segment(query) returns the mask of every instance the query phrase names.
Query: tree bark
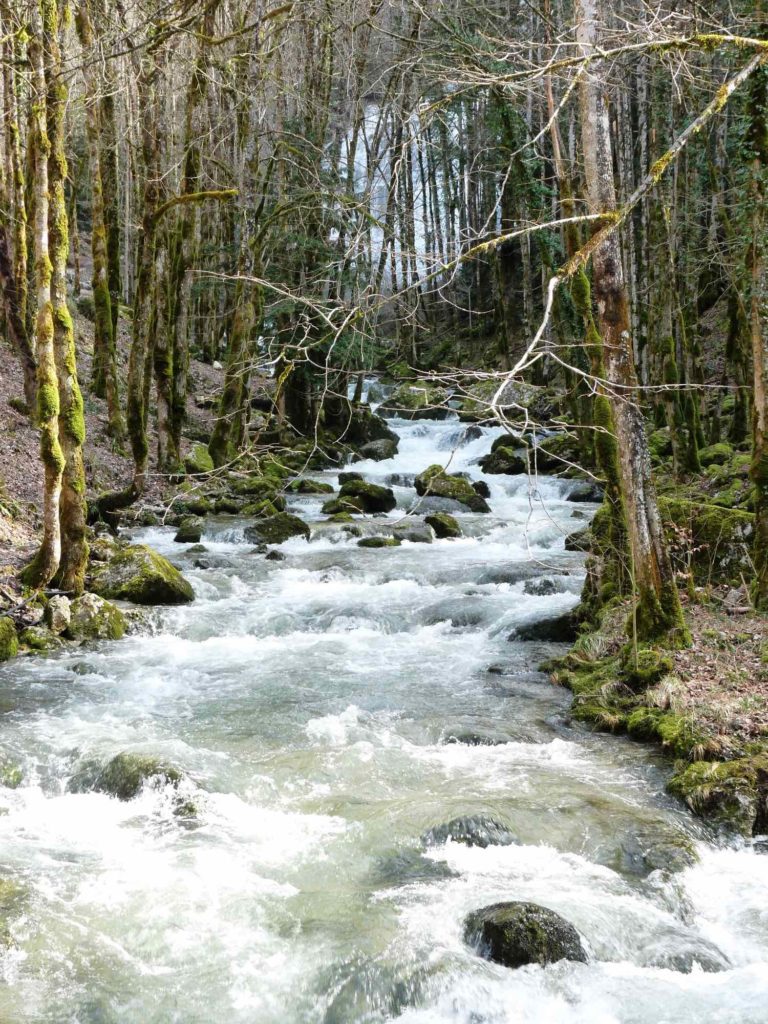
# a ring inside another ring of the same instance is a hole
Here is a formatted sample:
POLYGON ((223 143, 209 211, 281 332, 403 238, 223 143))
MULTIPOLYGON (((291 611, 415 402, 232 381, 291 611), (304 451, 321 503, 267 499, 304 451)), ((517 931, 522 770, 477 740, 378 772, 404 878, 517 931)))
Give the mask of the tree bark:
POLYGON ((59 420, 60 404, 54 348, 54 312, 52 300, 52 267, 49 246, 49 192, 48 163, 51 153, 46 114, 46 68, 58 31, 58 14, 55 0, 40 0, 31 5, 31 36, 29 44, 29 56, 32 72, 32 96, 34 108, 31 127, 30 150, 34 160, 34 243, 37 310, 35 328, 37 367, 37 416, 41 439, 41 458, 44 470, 44 486, 42 512, 43 534, 40 546, 33 560, 23 571, 22 579, 28 586, 39 588, 46 586, 57 572, 61 556, 61 536, 59 513, 64 457, 59 439, 59 420))
POLYGON ((50 144, 48 166, 49 206, 48 210, 50 253, 52 268, 51 282, 54 334, 53 340, 59 399, 58 431, 64 463, 59 508, 61 556, 54 582, 61 589, 79 596, 84 588, 84 577, 87 563, 85 477, 82 448, 85 438, 85 426, 83 401, 78 382, 74 330, 67 302, 67 262, 70 249, 66 198, 67 164, 65 152, 65 115, 68 96, 67 78, 61 74, 62 61, 58 27, 64 33, 69 20, 68 3, 64 0, 58 13, 58 25, 47 42, 50 58, 47 67, 47 122, 50 144))
MULTIPOLYGON (((637 640, 652 641, 663 638, 683 641, 686 635, 681 607, 663 531, 652 476, 644 421, 638 400, 627 292, 618 235, 614 230, 602 242, 593 253, 593 290, 596 301, 606 377, 616 434, 622 500, 626 513, 635 592, 634 627, 637 640)), ((580 85, 581 121, 585 171, 590 213, 613 212, 617 206, 605 67, 593 59, 584 71, 580 85)), ((599 13, 597 0, 576 0, 577 41, 584 56, 593 57, 599 42, 599 13)))

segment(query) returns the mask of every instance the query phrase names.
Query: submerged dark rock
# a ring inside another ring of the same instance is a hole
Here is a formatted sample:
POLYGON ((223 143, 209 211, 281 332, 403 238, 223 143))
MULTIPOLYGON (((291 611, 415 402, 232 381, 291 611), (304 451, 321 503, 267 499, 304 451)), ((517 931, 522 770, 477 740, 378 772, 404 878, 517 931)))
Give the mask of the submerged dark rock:
POLYGON ((547 964, 565 959, 583 963, 588 961, 578 932, 569 922, 550 909, 528 902, 509 902, 494 904, 471 913, 465 921, 464 940, 484 958, 511 968, 516 968, 530 963, 547 964))
POLYGON ((441 861, 425 857, 419 850, 407 849, 377 859, 374 870, 374 880, 377 885, 383 887, 404 885, 417 881, 430 881, 458 877, 458 874, 441 861))
POLYGON ((530 641, 569 642, 575 641, 577 634, 577 620, 572 610, 567 612, 557 613, 545 618, 518 626, 510 636, 509 640, 530 641))
POLYGON ((551 596, 561 591, 552 579, 545 577, 542 578, 525 581, 523 588, 524 593, 531 596, 551 596))
POLYGON ((604 489, 601 484, 591 481, 583 481, 575 484, 571 489, 566 497, 566 501, 575 503, 580 502, 594 503, 598 504, 602 502, 604 495, 604 489))
POLYGON ((105 793, 124 801, 131 800, 138 795, 146 782, 152 779, 157 780, 162 784, 170 784, 176 787, 181 782, 182 774, 178 769, 167 764, 157 757, 122 752, 104 764, 97 762, 88 762, 71 778, 67 787, 68 791, 73 793, 92 792, 105 793))
POLYGON ((450 841, 463 844, 467 846, 485 848, 494 845, 504 846, 517 844, 518 840, 505 824, 490 816, 480 814, 458 817, 446 823, 434 826, 422 835, 422 840, 428 846, 438 846, 450 841))

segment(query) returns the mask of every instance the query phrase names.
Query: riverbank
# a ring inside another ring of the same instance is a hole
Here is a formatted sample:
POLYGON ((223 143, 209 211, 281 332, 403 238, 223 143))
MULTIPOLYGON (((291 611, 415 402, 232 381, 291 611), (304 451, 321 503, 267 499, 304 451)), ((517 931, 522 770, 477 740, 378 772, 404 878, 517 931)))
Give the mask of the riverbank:
POLYGON ((743 608, 743 594, 737 604, 721 603, 720 607, 686 603, 685 615, 692 642, 683 649, 633 648, 626 640, 627 605, 618 605, 605 613, 598 629, 583 634, 569 653, 548 665, 553 681, 570 689, 574 693, 571 716, 600 731, 627 735, 635 741, 656 744, 673 760, 667 790, 683 800, 693 812, 720 826, 749 837, 768 833, 768 630, 764 619, 743 608))

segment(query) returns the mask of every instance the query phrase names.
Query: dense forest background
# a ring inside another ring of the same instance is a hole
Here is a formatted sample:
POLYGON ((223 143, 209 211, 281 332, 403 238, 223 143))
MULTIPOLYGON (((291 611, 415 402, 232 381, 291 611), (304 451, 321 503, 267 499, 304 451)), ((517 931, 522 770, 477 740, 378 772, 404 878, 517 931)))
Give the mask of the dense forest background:
POLYGON ((24 393, 10 397, 40 433, 45 480, 40 545, 23 578, 29 586, 82 590, 87 554, 87 520, 116 519, 155 487, 305 444, 308 457, 350 440, 364 373, 419 384, 427 405, 461 404, 467 418, 500 418, 534 457, 540 429, 567 431, 560 468, 577 463, 605 483, 605 514, 595 535, 606 565, 591 586, 596 604, 632 592, 639 636, 685 635, 676 590, 693 582, 672 559, 661 525, 651 464, 662 474, 656 484, 686 499, 706 494, 706 506, 755 512, 750 601, 768 604, 768 454, 765 450, 765 172, 768 150, 765 22, 759 3, 543 3, 350 0, 132 3, 3 0, 0 264, 7 341, 24 371, 24 393), (82 415, 92 399, 105 402, 99 442, 131 457, 132 469, 105 494, 86 476, 90 438, 82 415), (190 366, 221 368, 203 397, 190 389, 190 366), (201 404, 213 412, 204 430, 189 429, 201 404))

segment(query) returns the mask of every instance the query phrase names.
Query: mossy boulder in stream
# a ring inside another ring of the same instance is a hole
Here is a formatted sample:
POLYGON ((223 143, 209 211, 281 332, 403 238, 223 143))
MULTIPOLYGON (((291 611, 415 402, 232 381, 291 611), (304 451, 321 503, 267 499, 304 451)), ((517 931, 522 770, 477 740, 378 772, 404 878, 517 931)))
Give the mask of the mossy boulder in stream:
POLYGON ((323 512, 330 514, 347 511, 352 512, 356 511, 364 513, 388 512, 394 509, 397 503, 393 491, 389 488, 356 479, 347 481, 341 488, 338 498, 323 505, 323 512))
POLYGON ((178 543, 187 543, 196 544, 201 541, 205 523, 203 519, 196 517, 187 517, 182 520, 178 527, 176 535, 174 537, 174 541, 178 543))
POLYGON ((277 495, 273 500, 265 499, 247 505, 241 511, 241 515, 256 518, 268 518, 273 517, 286 510, 286 502, 282 495, 277 495))
POLYGON ((279 484, 275 477, 270 475, 256 475, 243 478, 235 478, 231 484, 231 490, 233 494, 255 500, 255 498, 272 500, 279 490, 279 484))
POLYGON ((587 957, 578 932, 570 923, 553 911, 534 903, 522 902, 496 903, 471 913, 465 920, 464 940, 484 958, 511 968, 517 968, 531 963, 546 964, 567 960, 586 963, 587 957))
POLYGON ((93 591, 100 596, 109 599, 120 599, 143 605, 176 605, 188 603, 194 600, 194 592, 190 584, 169 561, 150 548, 142 545, 134 545, 120 550, 110 562, 94 574, 91 586, 93 591))
POLYGON ((169 784, 177 787, 182 779, 182 773, 176 768, 153 756, 122 752, 115 756, 105 764, 94 762, 87 763, 71 778, 67 788, 72 793, 97 792, 105 793, 124 801, 131 800, 137 796, 147 781, 155 780, 161 784, 169 784))
POLYGON ((307 478, 297 478, 290 482, 286 488, 288 492, 295 494, 328 494, 333 493, 334 489, 331 485, 325 482, 307 478))
POLYGON ((458 522, 453 516, 448 513, 443 513, 437 512, 425 517, 425 523, 432 528, 435 534, 438 539, 451 539, 461 537, 463 534, 458 522))
POLYGON ((476 493, 469 481, 463 477, 449 475, 441 465, 432 465, 416 477, 415 484, 417 494, 422 497, 428 495, 451 499, 459 502, 472 511, 480 513, 490 513, 490 508, 484 498, 476 493))
POLYGON ((364 538, 357 542, 357 547, 373 549, 391 547, 397 547, 401 545, 400 538, 392 537, 373 536, 364 538))
POLYGON ((493 474, 517 475, 527 473, 529 468, 525 449, 521 449, 519 441, 505 435, 499 439, 508 443, 501 445, 494 444, 491 452, 481 458, 479 462, 480 467, 484 473, 493 474))
POLYGON ((244 532, 245 538, 249 543, 279 544, 295 536, 303 536, 308 542, 311 533, 310 528, 303 520, 292 514, 283 512, 266 518, 251 526, 247 527, 244 532))
POLYGON ((7 616, 2 616, 0 619, 0 662, 6 661, 17 655, 19 645, 15 625, 12 619, 7 616))
POLYGON ((121 639, 126 631, 126 620, 124 614, 112 603, 92 593, 85 593, 72 602, 70 623, 67 632, 69 637, 76 640, 121 639))

